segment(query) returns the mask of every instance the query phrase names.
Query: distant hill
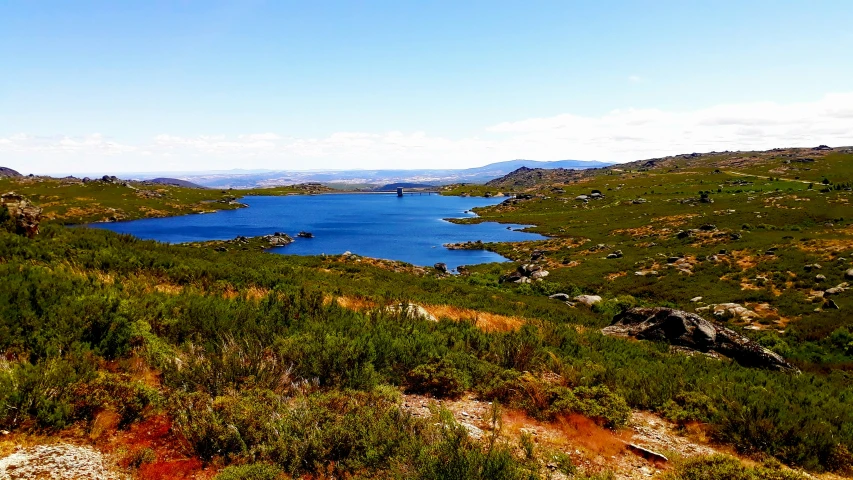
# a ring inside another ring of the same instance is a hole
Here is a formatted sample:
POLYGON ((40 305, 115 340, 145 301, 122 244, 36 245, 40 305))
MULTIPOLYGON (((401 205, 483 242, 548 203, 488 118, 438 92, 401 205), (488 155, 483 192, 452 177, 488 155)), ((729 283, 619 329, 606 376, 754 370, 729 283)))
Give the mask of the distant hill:
POLYGON ((428 189, 435 188, 435 185, 414 183, 400 182, 402 183, 394 183, 388 184, 372 189, 372 191, 381 192, 388 192, 395 191, 399 188, 410 189, 428 189))
POLYGON ((17 171, 10 168, 4 167, 0 167, 0 178, 9 177, 9 178, 16 177, 21 177, 24 176, 17 171))
POLYGON ((494 163, 480 167, 461 169, 371 170, 281 171, 253 172, 249 173, 241 171, 191 175, 182 175, 182 178, 210 188, 252 188, 288 185, 310 182, 321 182, 325 184, 339 184, 352 185, 406 183, 441 185, 456 183, 484 183, 490 180, 507 174, 521 167, 550 169, 557 168, 587 169, 612 165, 604 162, 571 160, 553 161, 549 162, 519 159, 494 163))
POLYGON ((173 178, 169 178, 162 177, 144 181, 145 183, 176 186, 187 188, 205 189, 206 187, 189 181, 173 178))
POLYGON ((530 168, 523 166, 501 177, 493 179, 486 183, 486 186, 507 190, 523 188, 527 188, 542 184, 564 184, 585 176, 582 170, 559 168, 554 169, 530 168))

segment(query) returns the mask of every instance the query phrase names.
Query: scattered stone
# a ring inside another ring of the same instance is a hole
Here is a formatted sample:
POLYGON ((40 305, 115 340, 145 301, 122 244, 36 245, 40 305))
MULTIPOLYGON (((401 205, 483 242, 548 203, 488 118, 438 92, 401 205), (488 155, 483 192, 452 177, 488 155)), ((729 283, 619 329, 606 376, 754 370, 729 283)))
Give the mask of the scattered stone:
POLYGON ((540 280, 548 276, 549 275, 549 271, 545 270, 539 270, 532 273, 529 278, 532 280, 540 280))
POLYGON ((590 307, 596 304, 601 302, 603 300, 601 296, 595 295, 581 295, 574 297, 573 301, 586 305, 590 307))
POLYGON ((835 301, 831 299, 827 299, 826 303, 824 304, 824 308, 829 309, 833 309, 837 310, 841 308, 836 304, 836 302, 835 301))
POLYGON ((809 272, 813 270, 818 270, 822 268, 821 265, 817 264, 808 264, 810 265, 805 265, 804 268, 805 271, 809 272))
POLYGON ((695 303, 700 302, 703 298, 702 296, 698 296, 690 299, 690 302, 695 303))
POLYGON ((825 275, 819 274, 815 276, 815 280, 819 282, 825 281, 827 277, 825 275))
POLYGON ((712 352, 731 358, 744 366, 791 372, 800 372, 780 356, 744 336, 695 314, 664 307, 654 308, 633 308, 616 316, 612 324, 601 331, 606 335, 625 336, 654 341, 666 341, 674 345, 705 353, 712 352))
POLYGON ((734 319, 749 322, 758 317, 758 314, 739 304, 735 303, 724 303, 722 304, 716 304, 698 308, 696 312, 711 312, 716 317, 722 319, 734 319))
POLYGON ((846 279, 850 279, 853 280, 853 268, 846 270, 844 277, 845 276, 846 279))
POLYGON ((699 227, 699 229, 703 231, 712 231, 717 230, 717 229, 716 225, 710 224, 705 224, 699 227))
POLYGON ((301 231, 297 233, 297 237, 302 238, 314 238, 314 237, 313 233, 305 231, 301 231))
POLYGON ((618 250, 614 252, 609 254, 608 254, 606 258, 609 259, 615 259, 622 258, 623 256, 623 254, 621 250, 618 250))
POLYGON ((565 293, 555 293, 557 294, 550 295, 549 298, 561 301, 569 301, 571 297, 567 294, 565 293))
POLYGON ((636 271, 634 274, 637 276, 656 276, 659 274, 658 271, 654 270, 644 270, 640 271, 636 271))

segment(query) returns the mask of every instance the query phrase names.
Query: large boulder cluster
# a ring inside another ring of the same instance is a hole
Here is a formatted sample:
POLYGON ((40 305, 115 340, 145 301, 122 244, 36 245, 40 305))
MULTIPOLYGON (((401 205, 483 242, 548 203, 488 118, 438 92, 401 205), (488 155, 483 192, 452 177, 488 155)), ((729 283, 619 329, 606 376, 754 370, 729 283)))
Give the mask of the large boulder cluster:
POLYGON ((544 269, 540 265, 532 264, 525 264, 519 266, 516 271, 501 277, 501 282, 524 283, 530 283, 533 281, 539 281, 548 276, 550 272, 544 269))

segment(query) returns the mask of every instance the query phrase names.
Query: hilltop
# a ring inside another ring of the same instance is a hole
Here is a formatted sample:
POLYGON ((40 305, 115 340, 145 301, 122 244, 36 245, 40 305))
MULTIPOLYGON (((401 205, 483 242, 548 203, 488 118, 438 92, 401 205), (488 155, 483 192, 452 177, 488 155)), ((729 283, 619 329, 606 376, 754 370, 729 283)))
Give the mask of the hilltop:
POLYGON ((10 168, 4 167, 0 167, 0 178, 7 177, 22 177, 23 175, 18 172, 17 171, 10 168))
POLYGON ((186 188, 202 189, 207 188, 203 186, 184 180, 173 178, 161 177, 142 181, 146 184, 167 185, 176 186, 186 188))
POLYGON ((558 168, 552 169, 520 167, 504 176, 491 180, 484 185, 490 187, 501 190, 515 190, 528 188, 543 184, 560 184, 572 182, 584 176, 584 170, 577 170, 558 168))

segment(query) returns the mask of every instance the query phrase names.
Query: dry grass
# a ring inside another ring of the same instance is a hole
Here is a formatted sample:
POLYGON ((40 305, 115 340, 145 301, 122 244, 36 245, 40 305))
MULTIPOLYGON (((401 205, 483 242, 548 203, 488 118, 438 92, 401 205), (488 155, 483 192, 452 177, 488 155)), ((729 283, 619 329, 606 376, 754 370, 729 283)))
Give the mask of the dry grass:
POLYGON ((446 305, 423 305, 424 308, 437 318, 446 318, 455 321, 473 321, 475 325, 482 330, 489 332, 502 332, 518 330, 525 322, 524 318, 513 316, 512 317, 503 315, 446 305))
MULTIPOLYGON (((444 318, 455 321, 464 321, 473 322, 476 327, 488 332, 502 332, 518 330, 526 321, 522 317, 508 316, 448 305, 435 305, 419 304, 429 313, 439 319, 444 318)), ((358 311, 366 311, 377 308, 377 302, 360 297, 341 296, 337 297, 327 296, 324 300, 326 304, 336 301, 341 307, 358 311)))

